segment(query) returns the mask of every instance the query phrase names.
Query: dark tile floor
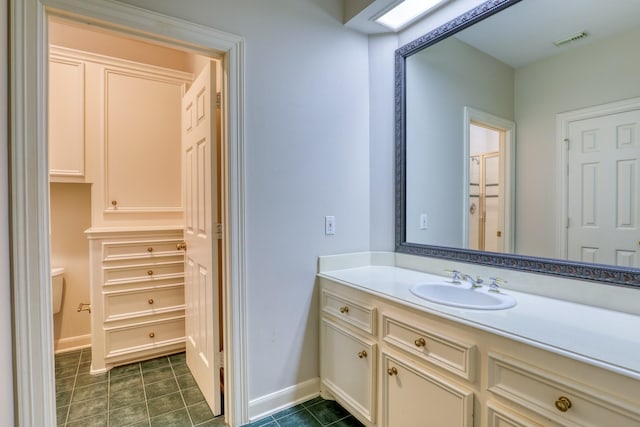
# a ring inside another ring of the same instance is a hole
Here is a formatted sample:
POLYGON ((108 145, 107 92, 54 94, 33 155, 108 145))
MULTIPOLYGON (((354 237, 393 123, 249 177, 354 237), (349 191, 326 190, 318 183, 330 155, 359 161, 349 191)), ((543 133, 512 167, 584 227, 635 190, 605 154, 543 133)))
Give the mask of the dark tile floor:
POLYGON ((347 411, 334 401, 326 400, 319 397, 313 399, 247 425, 244 427, 325 427, 329 426, 334 427, 363 427, 363 425, 347 412, 347 411))
POLYGON ((55 356, 57 425, 70 427, 83 426, 130 426, 137 427, 174 426, 178 427, 203 426, 225 426, 223 417, 214 417, 186 365, 184 353, 113 368, 107 373, 96 375, 89 375, 91 355, 90 348, 61 354, 55 356))
MULTIPOLYGON (((84 349, 55 356, 57 426, 76 427, 110 426, 157 427, 225 426, 224 417, 214 417, 186 365, 184 353, 117 367, 104 374, 90 375, 91 349, 84 349)), ((364 427, 338 403, 318 397, 247 425, 253 427, 364 427)))

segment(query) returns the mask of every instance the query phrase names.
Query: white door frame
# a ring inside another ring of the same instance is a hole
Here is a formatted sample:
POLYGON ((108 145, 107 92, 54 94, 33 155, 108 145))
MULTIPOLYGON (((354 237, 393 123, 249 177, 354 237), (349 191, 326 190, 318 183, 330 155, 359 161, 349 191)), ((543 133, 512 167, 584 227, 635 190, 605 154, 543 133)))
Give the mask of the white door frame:
POLYGON ((557 258, 567 259, 568 255, 568 230, 567 226, 568 210, 568 189, 569 181, 568 172, 569 126, 571 122, 640 109, 640 97, 633 98, 589 107, 562 113, 556 114, 556 127, 557 137, 556 152, 557 164, 556 168, 557 180, 559 184, 556 197, 556 202, 558 217, 557 231, 556 254, 557 258))
POLYGON ((10 43, 10 141, 10 246, 14 328, 15 422, 21 426, 49 425, 55 418, 55 402, 53 338, 50 279, 48 151, 47 139, 47 15, 51 14, 88 22, 136 37, 159 42, 170 46, 208 54, 214 51, 223 52, 224 83, 227 96, 223 101, 226 107, 223 164, 223 197, 226 207, 223 220, 226 238, 224 252, 229 256, 224 260, 225 276, 225 362, 225 409, 228 424, 235 426, 248 422, 248 394, 246 340, 246 298, 244 238, 245 219, 244 138, 244 40, 240 37, 204 26, 109 0, 9 0, 10 43))
POLYGON ((463 204, 464 210, 462 232, 462 240, 465 249, 469 247, 469 180, 470 132, 470 126, 472 122, 479 122, 505 132, 504 145, 501 149, 501 161, 500 167, 504 178, 503 191, 505 210, 504 214, 503 245, 503 252, 512 254, 515 249, 515 230, 514 226, 515 216, 515 148, 516 126, 514 122, 471 107, 464 106, 464 122, 463 172, 463 204))

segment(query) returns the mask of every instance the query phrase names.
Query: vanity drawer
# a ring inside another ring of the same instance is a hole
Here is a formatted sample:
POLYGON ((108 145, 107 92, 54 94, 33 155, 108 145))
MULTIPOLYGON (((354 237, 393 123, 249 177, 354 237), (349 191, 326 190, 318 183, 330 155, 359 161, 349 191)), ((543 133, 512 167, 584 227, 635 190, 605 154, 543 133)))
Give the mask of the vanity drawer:
POLYGON ((181 284, 180 286, 146 289, 131 291, 108 292, 104 294, 104 302, 105 306, 104 311, 106 321, 117 320, 133 316, 138 316, 152 314, 158 312, 167 311, 167 309, 184 309, 184 288, 181 284))
POLYGON ((178 261, 173 261, 175 262, 159 263, 139 264, 131 266, 124 266, 104 267, 105 284, 109 285, 109 282, 117 282, 127 280, 151 279, 168 275, 184 274, 184 262, 178 261))
POLYGON ((103 244, 103 260, 107 261, 132 257, 145 257, 152 258, 158 255, 176 255, 183 254, 183 251, 177 249, 176 245, 183 241, 180 239, 171 239, 167 240, 156 240, 129 242, 109 242, 103 244))
POLYGON ((476 346, 459 339, 445 336, 423 326, 410 323, 388 314, 382 314, 382 337, 384 341, 397 347, 403 351, 442 368, 471 382, 475 379, 477 351, 476 346))
POLYGON ((375 307, 369 306, 355 301, 349 298, 337 295, 323 289, 322 294, 321 305, 323 312, 332 315, 345 322, 371 335, 375 335, 376 331, 376 311, 375 307))
POLYGON ((167 320, 110 329, 105 330, 106 357, 110 357, 117 356, 123 353, 128 353, 172 344, 178 342, 184 341, 185 333, 185 328, 184 317, 180 317, 167 320))
POLYGON ((489 353, 489 366, 488 389, 496 395, 523 406, 530 410, 566 426, 596 426, 638 427, 640 423, 640 408, 583 384, 576 383, 559 375, 502 355, 489 353))

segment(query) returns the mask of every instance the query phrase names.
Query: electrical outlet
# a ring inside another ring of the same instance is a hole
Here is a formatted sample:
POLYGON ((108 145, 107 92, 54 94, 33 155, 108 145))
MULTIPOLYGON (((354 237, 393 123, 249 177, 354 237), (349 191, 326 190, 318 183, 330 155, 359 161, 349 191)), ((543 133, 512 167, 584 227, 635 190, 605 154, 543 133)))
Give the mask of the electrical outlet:
POLYGON ((328 235, 334 235, 335 233, 335 216, 325 216, 325 234, 328 235))

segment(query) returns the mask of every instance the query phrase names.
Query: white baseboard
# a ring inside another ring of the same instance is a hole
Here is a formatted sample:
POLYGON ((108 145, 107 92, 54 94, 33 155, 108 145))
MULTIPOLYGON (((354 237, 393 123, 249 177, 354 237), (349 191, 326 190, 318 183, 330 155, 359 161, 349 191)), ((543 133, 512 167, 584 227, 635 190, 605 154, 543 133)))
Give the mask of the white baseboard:
POLYGON ((318 396, 320 393, 320 378, 314 378, 295 385, 249 401, 249 418, 251 422, 255 421, 308 400, 318 396))
POLYGON ((54 352, 55 354, 67 352, 84 348, 91 346, 91 334, 84 335, 78 336, 59 339, 54 341, 54 352))

